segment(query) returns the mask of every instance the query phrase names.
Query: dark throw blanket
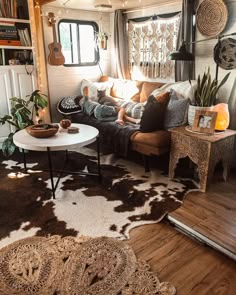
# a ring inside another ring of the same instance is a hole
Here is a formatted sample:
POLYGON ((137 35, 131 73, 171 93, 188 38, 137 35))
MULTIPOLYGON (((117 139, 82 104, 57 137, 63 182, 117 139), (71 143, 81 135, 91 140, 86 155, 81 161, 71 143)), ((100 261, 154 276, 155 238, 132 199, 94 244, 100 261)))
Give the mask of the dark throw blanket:
POLYGON ((139 125, 134 124, 130 123, 127 123, 123 126, 120 125, 114 122, 106 122, 100 121, 93 117, 85 114, 81 112, 82 113, 72 114, 72 122, 77 123, 89 125, 95 127, 99 130, 101 143, 103 145, 110 148, 114 153, 122 157, 126 158, 128 154, 129 146, 130 142, 130 138, 133 133, 139 130, 139 125))

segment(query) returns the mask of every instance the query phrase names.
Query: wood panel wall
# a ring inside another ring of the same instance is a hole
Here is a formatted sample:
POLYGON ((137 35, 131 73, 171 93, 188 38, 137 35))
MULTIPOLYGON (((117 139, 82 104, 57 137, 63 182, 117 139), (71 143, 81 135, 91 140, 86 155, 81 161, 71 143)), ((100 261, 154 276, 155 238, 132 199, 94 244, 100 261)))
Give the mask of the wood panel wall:
MULTIPOLYGON (((49 65, 47 61, 47 63, 50 99, 51 105, 52 121, 56 122, 61 119, 61 115, 56 110, 57 103, 61 97, 79 94, 79 88, 81 80, 85 78, 93 81, 97 81, 101 75, 101 72, 98 65, 87 67, 76 67, 54 66, 49 65)), ((108 44, 108 50, 100 50, 100 65, 103 73, 107 75, 111 75, 111 37, 110 14, 108 13, 69 9, 63 9, 52 7, 43 7, 43 12, 52 12, 56 15, 57 23, 62 19, 68 19, 89 20, 97 22, 97 23, 102 22, 103 30, 109 35, 108 44)), ((52 42, 53 39, 52 28, 48 26, 48 21, 46 16, 43 16, 43 26, 46 51, 46 56, 48 58, 49 50, 47 45, 52 42)))

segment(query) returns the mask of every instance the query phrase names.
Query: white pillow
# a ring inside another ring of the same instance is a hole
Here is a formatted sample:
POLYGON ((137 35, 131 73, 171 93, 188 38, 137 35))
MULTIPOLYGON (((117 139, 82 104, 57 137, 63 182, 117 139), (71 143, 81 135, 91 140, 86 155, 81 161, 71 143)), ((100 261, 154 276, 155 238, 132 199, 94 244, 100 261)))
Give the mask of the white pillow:
POLYGON ((109 96, 110 94, 111 89, 113 85, 113 83, 112 81, 100 82, 92 82, 88 80, 84 79, 83 79, 81 83, 80 89, 81 93, 82 94, 83 94, 83 90, 86 85, 88 88, 88 97, 93 100, 96 101, 97 101, 97 91, 100 90, 106 90, 106 95, 109 96))
POLYGON ((159 88, 154 90, 151 94, 152 95, 156 96, 155 97, 161 93, 170 91, 170 89, 176 90, 174 91, 177 93, 184 97, 182 98, 187 98, 191 100, 192 103, 194 100, 194 95, 197 85, 197 81, 193 80, 191 80, 191 85, 189 81, 178 82, 174 83, 168 83, 159 88))

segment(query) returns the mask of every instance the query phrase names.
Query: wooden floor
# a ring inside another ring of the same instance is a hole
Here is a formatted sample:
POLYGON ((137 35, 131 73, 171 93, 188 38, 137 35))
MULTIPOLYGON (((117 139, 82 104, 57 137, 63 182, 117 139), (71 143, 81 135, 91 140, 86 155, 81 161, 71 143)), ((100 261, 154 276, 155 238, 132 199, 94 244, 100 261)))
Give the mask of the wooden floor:
POLYGON ((178 231, 173 227, 162 222, 158 224, 147 225, 136 228, 131 231, 131 238, 127 243, 132 246, 138 258, 142 260, 146 260, 151 266, 152 270, 156 273, 161 281, 168 281, 175 285, 178 295, 211 295, 215 294, 228 295, 236 295, 236 263, 224 255, 209 247, 205 246, 183 234, 178 231))
POLYGON ((196 233, 218 245, 236 260, 236 175, 234 172, 229 178, 227 182, 220 181, 218 174, 206 193, 191 193, 186 197, 183 205, 177 210, 169 214, 170 218, 189 228, 192 233, 196 233))
MULTIPOLYGON (((142 226, 131 231, 131 238, 127 243, 132 246, 136 254, 140 259, 148 261, 153 269, 158 274, 160 281, 170 281, 177 289, 177 295, 202 295, 207 294, 236 295, 236 262, 225 255, 179 231, 178 229, 170 225, 167 219, 163 222, 157 224, 142 226)), ((193 229, 224 247, 231 253, 236 253, 236 173, 230 175, 229 180, 225 183, 216 175, 207 193, 191 192, 186 197, 183 206, 169 215, 188 227, 193 229)))

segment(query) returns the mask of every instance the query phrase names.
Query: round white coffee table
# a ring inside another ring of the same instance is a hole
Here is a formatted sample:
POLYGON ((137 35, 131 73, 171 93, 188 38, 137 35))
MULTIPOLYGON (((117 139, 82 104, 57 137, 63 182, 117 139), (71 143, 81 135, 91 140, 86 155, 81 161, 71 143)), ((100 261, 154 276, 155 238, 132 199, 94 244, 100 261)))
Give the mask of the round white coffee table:
POLYGON ((81 124, 77 124, 73 123, 71 126, 79 128, 79 133, 72 134, 63 129, 58 128, 60 129, 54 136, 47 138, 36 138, 29 135, 25 129, 21 130, 14 134, 13 139, 14 144, 19 147, 23 149, 24 163, 24 168, 26 172, 27 170, 25 150, 40 151, 47 151, 49 168, 50 173, 53 198, 55 198, 55 193, 58 183, 60 179, 61 175, 57 179, 56 185, 54 185, 53 176, 53 172, 59 172, 60 174, 67 173, 74 174, 78 174, 95 175, 101 177, 100 170, 100 161, 99 138, 99 131, 94 127, 87 125, 81 124), (98 170, 98 174, 90 173, 66 171, 54 171, 53 169, 51 157, 51 151, 55 151, 66 150, 66 160, 68 159, 68 155, 67 151, 72 148, 85 146, 94 142, 97 141, 97 150, 98 170))

